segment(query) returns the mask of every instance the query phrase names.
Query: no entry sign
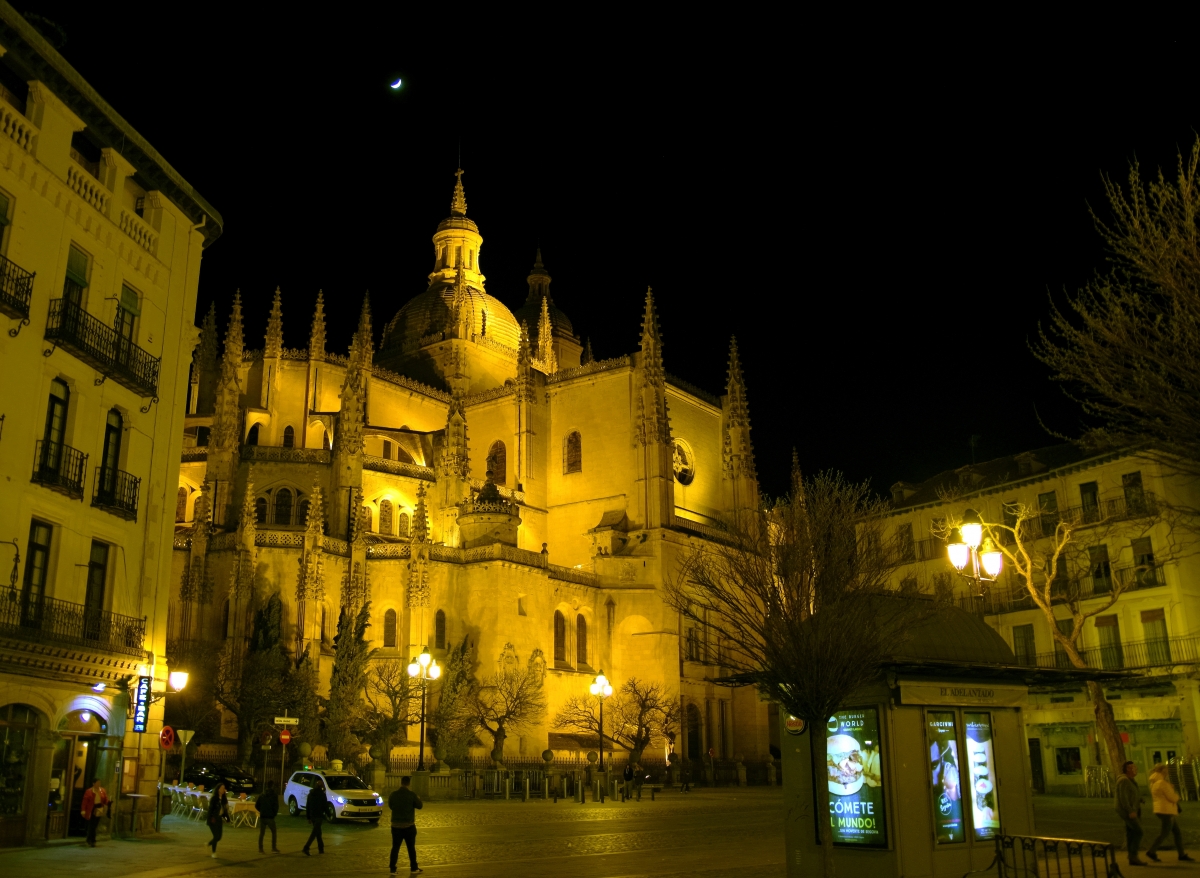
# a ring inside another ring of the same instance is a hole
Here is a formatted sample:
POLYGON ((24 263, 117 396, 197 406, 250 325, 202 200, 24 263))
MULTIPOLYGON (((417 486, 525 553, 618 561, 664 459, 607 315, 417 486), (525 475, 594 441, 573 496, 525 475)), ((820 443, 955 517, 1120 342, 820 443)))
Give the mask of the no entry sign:
POLYGON ((162 749, 169 750, 173 747, 175 740, 175 733, 171 726, 164 726, 160 733, 160 742, 162 749))
POLYGON ((289 730, 285 729, 280 732, 279 736, 281 744, 286 745, 290 742, 291 738, 291 734, 289 730))

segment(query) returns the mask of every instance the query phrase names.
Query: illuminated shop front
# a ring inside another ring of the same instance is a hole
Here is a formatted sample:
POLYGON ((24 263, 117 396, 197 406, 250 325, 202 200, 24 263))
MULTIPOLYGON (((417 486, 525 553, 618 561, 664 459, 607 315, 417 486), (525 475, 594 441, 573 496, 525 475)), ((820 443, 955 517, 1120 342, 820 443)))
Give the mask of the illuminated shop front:
POLYGON ((1030 780, 1022 711, 1028 695, 1026 673, 999 635, 979 617, 948 607, 929 623, 919 626, 879 677, 856 693, 820 730, 782 719, 781 734, 788 813, 806 815, 786 823, 789 875, 821 874, 822 855, 816 820, 829 820, 839 876, 874 878, 885 876, 957 876, 990 864, 997 834, 1034 834, 1030 780), (827 756, 824 775, 815 776, 810 755, 814 735, 824 735, 827 756))

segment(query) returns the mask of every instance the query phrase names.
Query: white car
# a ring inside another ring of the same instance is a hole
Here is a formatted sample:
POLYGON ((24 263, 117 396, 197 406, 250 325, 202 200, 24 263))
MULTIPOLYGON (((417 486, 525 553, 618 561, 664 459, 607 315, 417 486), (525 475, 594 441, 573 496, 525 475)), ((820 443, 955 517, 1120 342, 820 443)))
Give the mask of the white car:
POLYGON ((325 818, 330 821, 337 819, 368 820, 376 824, 382 815, 384 799, 359 778, 348 772, 338 772, 316 769, 295 772, 287 783, 284 792, 284 799, 291 816, 299 816, 301 810, 306 809, 308 797, 318 779, 323 782, 328 803, 325 818))

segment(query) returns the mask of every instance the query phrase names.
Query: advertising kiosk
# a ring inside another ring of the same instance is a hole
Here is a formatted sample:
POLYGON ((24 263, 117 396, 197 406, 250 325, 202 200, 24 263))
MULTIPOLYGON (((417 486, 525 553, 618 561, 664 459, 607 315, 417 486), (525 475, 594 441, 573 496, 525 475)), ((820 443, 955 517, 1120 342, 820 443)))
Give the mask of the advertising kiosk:
POLYGON ((951 606, 915 627, 878 677, 853 694, 823 728, 803 728, 803 724, 782 715, 780 741, 784 774, 788 876, 821 875, 823 862, 816 820, 828 819, 833 836, 838 878, 944 878, 987 867, 993 859, 997 834, 1034 835, 1034 823, 1022 707, 1027 694, 1028 667, 1020 666, 1004 640, 980 617, 951 606), (824 736, 828 753, 825 772, 814 778, 810 747, 816 735, 824 736))

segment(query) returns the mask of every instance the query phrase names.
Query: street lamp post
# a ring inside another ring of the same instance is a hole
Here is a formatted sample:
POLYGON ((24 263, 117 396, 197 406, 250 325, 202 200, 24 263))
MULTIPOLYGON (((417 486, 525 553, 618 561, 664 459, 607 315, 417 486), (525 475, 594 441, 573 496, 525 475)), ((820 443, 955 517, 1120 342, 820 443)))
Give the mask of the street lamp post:
POLYGON ((422 688, 419 751, 419 757, 417 771, 424 771, 423 763, 427 698, 427 685, 429 681, 438 679, 441 674, 441 669, 431 655, 426 646, 420 655, 412 660, 407 668, 410 677, 419 681, 422 688))
POLYGON ((601 670, 594 680, 590 687, 591 694, 599 698, 599 742, 600 746, 599 765, 599 770, 602 774, 604 770, 603 749, 603 708, 604 700, 613 694, 613 688, 601 670))
POLYGON ((1003 554, 995 545, 990 537, 983 539, 983 521, 974 509, 967 509, 959 527, 952 530, 948 543, 948 556, 951 563, 961 576, 975 582, 975 596, 983 597, 983 582, 996 582, 1003 566, 1003 554))
MULTIPOLYGON (((168 676, 168 688, 161 693, 152 693, 151 703, 163 699, 169 694, 179 693, 186 687, 189 675, 186 671, 171 671, 168 676)), ((160 756, 160 768, 159 787, 156 793, 154 824, 155 832, 159 831, 161 820, 162 785, 165 779, 165 765, 166 755, 165 750, 160 756)), ((186 742, 185 740, 183 759, 186 763, 186 742)), ((192 732, 188 732, 188 740, 190 740, 192 732)))

